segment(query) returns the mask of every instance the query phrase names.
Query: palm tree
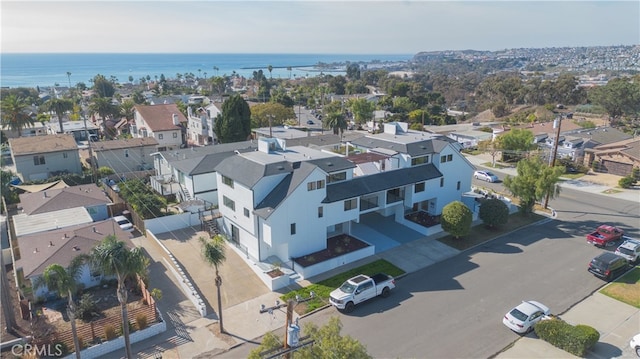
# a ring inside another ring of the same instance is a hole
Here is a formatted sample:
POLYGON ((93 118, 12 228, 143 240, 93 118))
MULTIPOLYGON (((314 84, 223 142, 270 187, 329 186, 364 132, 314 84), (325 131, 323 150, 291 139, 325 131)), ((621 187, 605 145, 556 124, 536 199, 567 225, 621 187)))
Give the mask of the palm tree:
POLYGON ((273 69, 273 66, 272 65, 268 65, 268 68, 267 68, 270 74, 270 78, 272 78, 271 74, 273 69))
POLYGON ((203 237, 198 237, 203 246, 203 256, 206 261, 215 268, 215 284, 217 288, 217 301, 220 333, 224 332, 221 302, 221 295, 220 288, 222 284, 222 280, 219 274, 219 266, 224 262, 226 258, 225 254, 224 239, 222 235, 218 234, 208 241, 203 237))
POLYGON ((130 359, 133 357, 130 344, 128 312, 127 308, 128 292, 125 281, 138 275, 144 275, 148 264, 148 260, 139 248, 128 249, 124 241, 119 241, 114 235, 109 235, 91 250, 90 257, 90 261, 93 268, 98 269, 104 276, 115 276, 118 282, 117 295, 121 307, 122 323, 122 330, 125 342, 126 357, 130 359))
POLYGON ((216 72, 216 76, 218 76, 218 74, 219 68, 216 66, 213 67, 213 68, 216 72))
POLYGON ((33 287, 37 288, 45 286, 51 291, 56 291, 62 297, 67 297, 68 301, 68 306, 67 310, 71 324, 71 328, 74 339, 74 347, 77 359, 81 359, 80 351, 81 349, 77 332, 75 318, 76 308, 73 296, 76 292, 78 288, 78 280, 82 273, 82 267, 88 257, 81 255, 72 259, 70 265, 66 269, 59 264, 52 264, 46 267, 41 277, 34 280, 33 287))
POLYGON ((45 110, 54 112, 58 119, 60 129, 59 133, 64 133, 63 128, 63 115, 68 111, 73 110, 73 104, 70 100, 66 99, 58 98, 53 98, 44 103, 44 108, 45 110))
POLYGON ((89 109, 91 113, 97 113, 101 118, 105 120, 109 117, 117 113, 118 109, 112 103, 110 98, 102 97, 94 97, 93 101, 89 104, 89 109))
POLYGON ((291 77, 292 67, 290 66, 288 66, 287 69, 289 72, 289 79, 291 79, 291 77))
POLYGON ((24 99, 13 94, 11 94, 1 100, 1 111, 2 115, 1 120, 2 125, 13 131, 17 131, 20 137, 22 133, 22 129, 34 126, 34 119, 27 113, 28 105, 24 99))
POLYGON ((327 127, 332 129, 334 134, 338 134, 342 137, 344 131, 348 126, 345 114, 340 101, 333 101, 324 107, 325 118, 324 119, 324 123, 327 127))
POLYGON ((68 77, 69 85, 70 90, 71 88, 71 82, 70 80, 71 72, 66 72, 66 73, 68 77))

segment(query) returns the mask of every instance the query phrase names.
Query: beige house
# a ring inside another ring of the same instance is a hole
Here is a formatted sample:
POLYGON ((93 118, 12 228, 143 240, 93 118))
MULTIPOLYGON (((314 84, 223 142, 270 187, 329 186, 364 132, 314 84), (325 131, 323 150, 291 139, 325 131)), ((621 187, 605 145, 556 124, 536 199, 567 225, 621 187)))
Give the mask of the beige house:
POLYGON ((82 167, 79 154, 79 150, 72 134, 56 134, 52 135, 14 138, 8 140, 11 150, 11 156, 16 169, 17 175, 24 181, 43 180, 56 175, 66 173, 71 173, 82 174, 82 167))
POLYGON ((143 137, 141 138, 135 138, 96 142, 92 144, 93 155, 98 167, 109 167, 119 174, 136 171, 147 170, 153 168, 153 157, 150 155, 158 151, 158 141, 152 137, 143 137))
POLYGON ((599 145, 593 148, 585 149, 584 160, 583 164, 590 167, 595 161, 597 170, 620 176, 626 176, 631 175, 634 167, 640 168, 640 139, 638 137, 612 143, 599 145))
POLYGON ((186 131, 185 126, 188 121, 175 104, 161 104, 159 105, 135 105, 135 112, 134 123, 131 129, 132 136, 136 138, 152 137, 158 142, 158 151, 173 150, 181 148, 185 142, 186 131))

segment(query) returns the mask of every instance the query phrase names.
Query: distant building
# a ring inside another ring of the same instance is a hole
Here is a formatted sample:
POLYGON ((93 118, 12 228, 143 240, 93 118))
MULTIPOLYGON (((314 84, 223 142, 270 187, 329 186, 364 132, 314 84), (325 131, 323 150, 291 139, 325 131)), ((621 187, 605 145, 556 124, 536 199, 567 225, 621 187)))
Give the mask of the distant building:
POLYGON ((153 137, 158 143, 158 151, 179 149, 185 146, 186 140, 186 130, 185 126, 188 122, 187 118, 183 115, 175 104, 163 104, 159 105, 135 105, 135 123, 132 127, 131 132, 134 137, 142 138, 143 137, 153 137))
POLYGON ((82 174, 82 166, 79 154, 79 150, 73 135, 69 134, 58 134, 54 135, 31 137, 25 137, 9 139, 12 159, 15 165, 17 174, 23 181, 43 180, 56 175, 66 173, 71 173, 82 174))

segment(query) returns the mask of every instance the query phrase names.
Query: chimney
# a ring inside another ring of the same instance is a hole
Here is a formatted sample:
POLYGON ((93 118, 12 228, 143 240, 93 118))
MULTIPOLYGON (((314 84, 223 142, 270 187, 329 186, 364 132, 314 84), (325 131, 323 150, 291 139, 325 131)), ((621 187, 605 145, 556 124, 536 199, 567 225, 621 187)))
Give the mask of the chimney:
POLYGON ((178 115, 176 114, 172 114, 172 120, 174 125, 178 126, 180 124, 179 122, 178 115))
POLYGON ((94 233, 97 233, 97 230, 95 226, 92 227, 94 233))
POLYGON ((46 191, 43 191, 43 197, 46 198, 47 198, 47 194, 46 191))

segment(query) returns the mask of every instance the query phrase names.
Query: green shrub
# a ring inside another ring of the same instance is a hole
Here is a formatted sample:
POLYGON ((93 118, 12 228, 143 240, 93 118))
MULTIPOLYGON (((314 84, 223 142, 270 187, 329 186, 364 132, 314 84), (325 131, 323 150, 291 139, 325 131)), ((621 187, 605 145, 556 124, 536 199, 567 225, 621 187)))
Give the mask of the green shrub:
POLYGON ((621 178, 618 183, 618 185, 622 188, 630 188, 636 183, 636 179, 632 176, 627 176, 622 178, 621 178))
POLYGON ((95 301, 92 294, 86 293, 82 295, 76 309, 76 316, 81 319, 87 321, 91 319, 93 313, 98 311, 97 303, 95 301))
POLYGON ((483 201, 482 200, 479 212, 479 218, 483 221, 486 226, 491 227, 496 227, 501 225, 506 224, 509 218, 509 209, 507 205, 501 200, 495 198, 491 198, 483 201))
POLYGON ((536 334, 539 338, 544 340, 556 347, 564 350, 576 356, 583 357, 592 346, 598 341, 600 336, 598 331, 591 327, 586 325, 581 325, 573 326, 558 318, 548 320, 543 320, 537 323, 534 328, 536 334))

